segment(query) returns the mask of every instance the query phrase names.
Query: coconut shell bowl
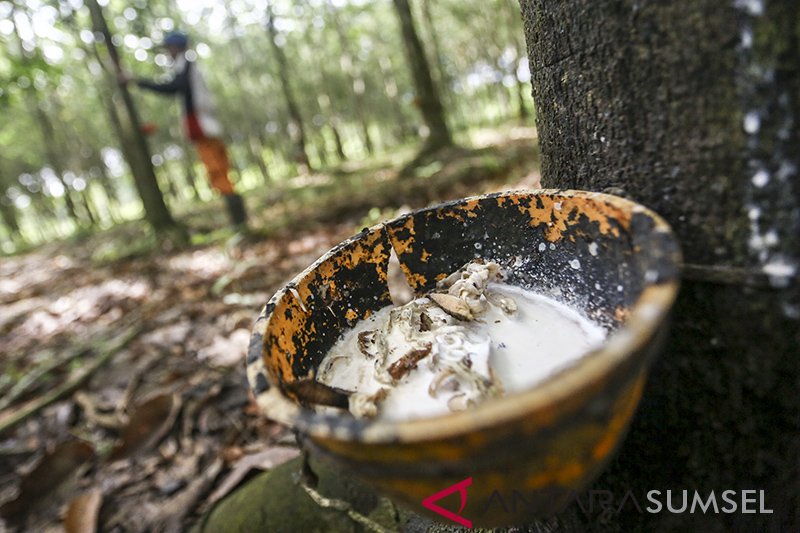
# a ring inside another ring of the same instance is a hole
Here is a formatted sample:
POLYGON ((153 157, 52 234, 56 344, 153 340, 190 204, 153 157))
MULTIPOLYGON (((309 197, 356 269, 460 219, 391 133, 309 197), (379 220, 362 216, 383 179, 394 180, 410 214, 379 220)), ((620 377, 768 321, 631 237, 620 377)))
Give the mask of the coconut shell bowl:
POLYGON ((435 503, 476 526, 516 525, 558 512, 599 475, 622 440, 642 394, 648 370, 666 331, 668 314, 678 291, 680 250, 668 225, 657 215, 643 206, 617 196, 579 191, 537 190, 499 193, 453 201, 417 211, 362 231, 333 248, 282 288, 268 302, 256 322, 247 357, 248 381, 265 416, 295 429, 306 452, 363 481, 410 510, 451 524, 447 517, 421 502, 449 488, 451 495, 435 503), (392 302, 388 287, 388 263, 393 249, 409 285, 420 295, 434 288, 437 282, 477 257, 506 266, 508 283, 547 294, 575 308, 610 331, 604 345, 530 389, 487 400, 464 411, 428 418, 396 422, 354 418, 347 410, 316 412, 304 386, 343 331, 392 302))

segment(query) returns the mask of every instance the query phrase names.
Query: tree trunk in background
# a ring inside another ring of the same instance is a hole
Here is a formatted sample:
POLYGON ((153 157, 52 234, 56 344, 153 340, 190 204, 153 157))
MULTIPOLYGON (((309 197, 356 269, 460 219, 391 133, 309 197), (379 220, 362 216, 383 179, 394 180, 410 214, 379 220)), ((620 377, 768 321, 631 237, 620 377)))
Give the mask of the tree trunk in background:
POLYGON ((617 502, 611 513, 599 509, 590 517, 575 505, 554 519, 546 531, 800 531, 800 323, 800 284, 797 277, 800 254, 800 48, 800 27, 795 0, 724 2, 713 0, 667 3, 600 0, 551 1, 522 0, 541 148, 542 181, 545 186, 621 193, 656 210, 670 222, 682 243, 685 259, 684 284, 676 306, 671 342, 656 364, 629 434, 612 464, 592 489, 613 491, 617 502), (765 505, 773 514, 741 514, 670 513, 650 514, 638 510, 629 502, 619 511, 617 505, 630 490, 644 509, 648 490, 686 490, 706 496, 712 491, 755 489, 765 491, 765 505))
MULTIPOLYGON (((258 130, 263 130, 263 123, 257 119, 254 123, 251 119, 247 138, 247 155, 250 164, 257 167, 261 175, 263 184, 268 184, 271 180, 269 171, 263 157, 264 145, 258 130)), ((229 4, 225 4, 226 15, 225 23, 231 43, 236 50, 235 59, 235 67, 244 71, 246 62, 249 55, 237 31, 238 21, 229 4)), ((253 103, 252 92, 252 83, 245 84, 246 79, 240 79, 238 85, 241 90, 237 97, 241 109, 251 110, 258 108, 253 103)))
POLYGON ((106 199, 105 210, 109 217, 112 223, 116 224, 120 221, 118 214, 120 206, 119 193, 109 174, 106 166, 101 156, 99 151, 92 146, 81 142, 81 146, 80 150, 82 154, 87 154, 83 159, 83 168, 89 169, 89 175, 96 179, 102 189, 106 199))
POLYGON ((433 82, 427 59, 416 30, 408 0, 393 0, 400 23, 407 58, 417 93, 417 100, 425 122, 429 130, 429 136, 422 152, 431 152, 440 148, 452 145, 452 137, 445 118, 444 111, 439 94, 433 82))
MULTIPOLYGON (((327 118, 327 126, 331 130, 335 144, 337 156, 340 161, 346 161, 347 157, 344 151, 342 141, 338 127, 341 120, 338 112, 331 103, 331 99, 328 91, 335 87, 336 85, 330 76, 327 70, 324 58, 321 55, 317 57, 316 68, 320 75, 320 77, 317 82, 318 87, 317 92, 317 101, 321 114, 327 118)), ((312 46, 324 46, 320 35, 313 32, 309 37, 312 46)), ((313 10, 313 5, 308 7, 313 10)))
POLYGON ((16 214, 16 208, 11 202, 4 197, 0 198, 0 216, 12 239, 15 241, 20 238, 20 229, 16 214))
POLYGON ((41 103, 38 98, 38 92, 34 91, 28 94, 29 107, 36 119, 42 138, 42 146, 47 162, 52 168, 54 174, 63 188, 63 197, 64 204, 69 215, 78 226, 83 226, 83 221, 78 214, 70 192, 70 188, 64 179, 64 171, 65 167, 58 150, 55 146, 55 130, 49 117, 42 108, 41 103))
POLYGON ((201 197, 197 184, 198 179, 194 167, 194 160, 189 151, 188 143, 182 141, 181 146, 182 155, 181 158, 185 174, 185 178, 193 193, 195 199, 201 199, 201 197))
MULTIPOLYGON (((83 221, 76 211, 70 192, 70 188, 64 180, 64 173, 65 167, 60 153, 56 148, 55 130, 49 117, 42 106, 41 96, 38 89, 33 87, 25 92, 25 102, 29 111, 35 118, 42 140, 42 148, 48 165, 50 165, 57 179, 63 188, 63 197, 64 205, 69 215, 78 227, 83 226, 83 221)), ((14 32, 19 48, 21 61, 26 67, 30 67, 31 52, 26 51, 23 41, 16 23, 12 17, 14 32)), ((38 55, 38 49, 34 48, 33 54, 38 55)), ((12 6, 12 13, 16 10, 12 6)))
POLYGON ((437 76, 435 81, 437 85, 442 91, 444 98, 448 99, 450 95, 450 79, 446 70, 439 40, 433 21, 430 3, 430 0, 422 0, 422 8, 423 18, 426 28, 431 40, 432 54, 435 60, 437 76))
MULTIPOLYGON (((131 142, 129 133, 126 130, 119 112, 118 105, 115 101, 111 92, 115 82, 110 78, 109 73, 105 73, 104 77, 109 88, 109 93, 98 88, 98 93, 106 108, 107 114, 113 130, 116 135, 119 147, 124 159, 127 164, 135 185, 138 191, 137 176, 147 173, 141 168, 148 163, 141 161, 141 155, 135 150, 133 141, 131 142)), ((107 174, 105 170, 105 165, 103 162, 102 167, 102 172, 107 174)), ((99 56, 99 52, 95 46, 93 51, 99 56)))
POLYGON ((4 166, 4 160, 0 156, 0 182, 7 184, 0 188, 0 218, 6 227, 13 242, 22 239, 16 207, 11 199, 7 195, 7 189, 13 181, 7 176, 7 170, 4 166))
POLYGON ((248 152, 250 157, 251 163, 256 165, 259 170, 263 184, 268 184, 271 180, 268 168, 264 160, 263 152, 264 148, 263 143, 256 133, 252 132, 248 134, 247 139, 248 152))
POLYGON ((87 182, 86 188, 79 192, 77 194, 81 204, 86 213, 89 222, 91 226, 96 226, 100 220, 97 208, 94 204, 89 193, 89 185, 87 182))
POLYGON ((315 150, 320 161, 320 165, 323 167, 328 167, 328 156, 324 136, 318 135, 315 143, 314 144, 315 150))
MULTIPOLYGON (((134 156, 133 161, 129 160, 137 190, 142 200, 145 213, 145 218, 156 232, 172 229, 177 226, 166 205, 155 174, 147 141, 141 132, 141 125, 137 109, 131 95, 126 86, 120 85, 119 90, 130 125, 129 139, 132 145, 128 154, 134 156)), ((111 39, 111 34, 103 14, 102 9, 96 0, 86 0, 85 4, 91 13, 92 23, 94 31, 102 35, 110 57, 117 71, 121 68, 120 61, 116 48, 111 39)))
MULTIPOLYGON (((345 33, 337 12, 337 8, 333 5, 332 0, 328 0, 326 6, 326 10, 330 15, 335 30, 338 38, 340 51, 342 56, 343 70, 346 74, 350 83, 349 92, 351 99, 351 104, 361 128, 364 147, 369 155, 374 155, 374 144, 370 134, 368 118, 364 112, 364 106, 360 104, 360 100, 363 99, 366 89, 364 85, 366 82, 362 74, 358 70, 354 62, 355 54, 351 53, 349 40, 345 33), (362 87, 357 91, 357 86, 362 87)), ((333 85, 327 85, 329 88, 333 85)))
POLYGON ((391 60, 387 57, 383 57, 379 59, 378 64, 381 74, 384 87, 384 92, 389 102, 396 125, 397 137, 401 142, 406 140, 412 135, 411 128, 406 117, 401 103, 397 97, 399 91, 396 80, 393 74, 391 60))
POLYGON ((527 84, 519 77, 517 73, 521 59, 525 49, 517 32, 513 30, 517 25, 520 14, 518 0, 508 0, 505 4, 505 10, 509 20, 508 24, 513 36, 512 41, 514 46, 515 60, 516 68, 513 73, 516 83, 518 103, 518 113, 519 119, 523 121, 529 118, 531 113, 525 100, 525 94, 528 90, 527 84))
POLYGON ((286 57, 280 45, 276 42, 277 32, 274 23, 274 15, 269 3, 267 8, 268 14, 267 28, 272 49, 276 61, 278 65, 278 73, 287 108, 291 121, 290 125, 293 129, 290 133, 296 146, 295 162, 299 163, 311 169, 307 152, 306 144, 307 140, 303 120, 290 85, 289 74, 289 69, 286 57))
POLYGON ((335 145, 337 155, 339 160, 343 162, 347 160, 347 156, 344 150, 342 141, 340 133, 336 125, 336 121, 332 121, 328 125, 333 137, 335 145))

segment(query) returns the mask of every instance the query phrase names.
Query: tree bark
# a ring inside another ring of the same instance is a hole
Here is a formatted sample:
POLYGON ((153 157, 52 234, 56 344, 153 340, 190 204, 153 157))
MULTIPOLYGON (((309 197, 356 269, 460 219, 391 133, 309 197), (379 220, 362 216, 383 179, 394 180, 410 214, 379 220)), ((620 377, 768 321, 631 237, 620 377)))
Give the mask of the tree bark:
POLYGON ((522 0, 542 158, 542 181, 545 186, 621 193, 658 211, 671 223, 685 250, 684 285, 676 306, 672 340, 655 367, 630 433, 612 464, 592 489, 612 491, 616 499, 613 510, 592 515, 574 505, 555 519, 547 531, 800 530, 800 360, 800 286, 797 273, 800 254, 800 128, 800 26, 794 1, 732 2, 711 0, 665 3, 601 0, 546 1, 522 0), (647 490, 701 492, 750 489, 764 490, 768 514, 681 514, 639 512, 632 504, 616 507, 629 490, 645 508, 647 490))
POLYGON ((452 145, 452 138, 445 117, 441 99, 432 79, 430 68, 422 45, 417 33, 408 0, 393 0, 399 20, 408 62, 417 92, 417 100, 429 133, 423 152, 431 152, 440 148, 452 145))
MULTIPOLYGON (((119 84, 119 90, 129 122, 131 132, 128 137, 132 145, 128 153, 133 155, 134 161, 129 160, 137 190, 142 200, 145 213, 145 218, 156 232, 173 229, 177 226, 166 205, 152 164, 150 151, 145 138, 141 132, 141 124, 136 106, 131 95, 126 86, 119 84)), ((119 71, 121 67, 120 60, 109 29, 100 6, 96 0, 87 0, 85 3, 91 13, 92 23, 95 32, 102 35, 113 65, 119 71)))

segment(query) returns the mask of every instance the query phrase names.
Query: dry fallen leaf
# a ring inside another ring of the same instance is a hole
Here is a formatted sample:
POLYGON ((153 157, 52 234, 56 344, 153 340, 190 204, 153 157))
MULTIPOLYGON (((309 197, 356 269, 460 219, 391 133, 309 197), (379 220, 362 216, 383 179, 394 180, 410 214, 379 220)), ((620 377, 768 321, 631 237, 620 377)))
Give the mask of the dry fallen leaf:
POLYGON ((206 466, 198 476, 188 484, 186 488, 175 496, 163 502, 159 507, 155 515, 149 520, 153 525, 152 530, 167 533, 179 533, 185 530, 185 517, 195 508, 195 504, 202 495, 207 492, 223 467, 223 461, 217 457, 210 465, 206 466))
POLYGON ((97 530, 97 522, 99 513, 102 503, 102 492, 98 489, 94 489, 82 494, 71 501, 67 510, 64 520, 65 533, 95 533, 97 530))
POLYGON ((211 345, 201 348, 198 352, 198 358, 201 360, 206 360, 213 366, 225 367, 241 365, 244 359, 250 338, 250 330, 242 328, 233 331, 227 338, 220 335, 215 336, 211 345))
POLYGON ((112 461, 127 457, 157 444, 173 426, 181 405, 180 398, 176 395, 167 393, 154 396, 143 403, 135 407, 129 418, 129 423, 121 430, 121 442, 112 452, 109 458, 112 461))
POLYGON ((19 494, 17 498, 6 503, 0 509, 0 513, 5 517, 12 520, 19 518, 21 514, 27 513, 50 495, 63 483, 85 462, 94 457, 94 448, 84 441, 72 440, 60 443, 52 452, 45 455, 42 459, 21 481, 19 494))
POLYGON ((221 455, 226 464, 233 463, 241 459, 244 454, 244 450, 239 446, 231 446, 224 448, 221 455))

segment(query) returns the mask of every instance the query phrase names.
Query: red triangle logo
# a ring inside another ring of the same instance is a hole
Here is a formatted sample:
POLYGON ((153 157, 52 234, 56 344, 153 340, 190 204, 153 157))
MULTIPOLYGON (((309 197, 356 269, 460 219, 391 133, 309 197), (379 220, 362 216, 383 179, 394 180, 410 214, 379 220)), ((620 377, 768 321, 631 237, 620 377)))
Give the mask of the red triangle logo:
POLYGON ((472 528, 472 521, 465 518, 434 503, 435 502, 456 492, 459 492, 461 499, 461 505, 458 512, 461 513, 466 505, 467 493, 466 488, 472 484, 472 476, 428 497, 422 501, 422 505, 426 508, 458 524, 468 528, 472 528))

